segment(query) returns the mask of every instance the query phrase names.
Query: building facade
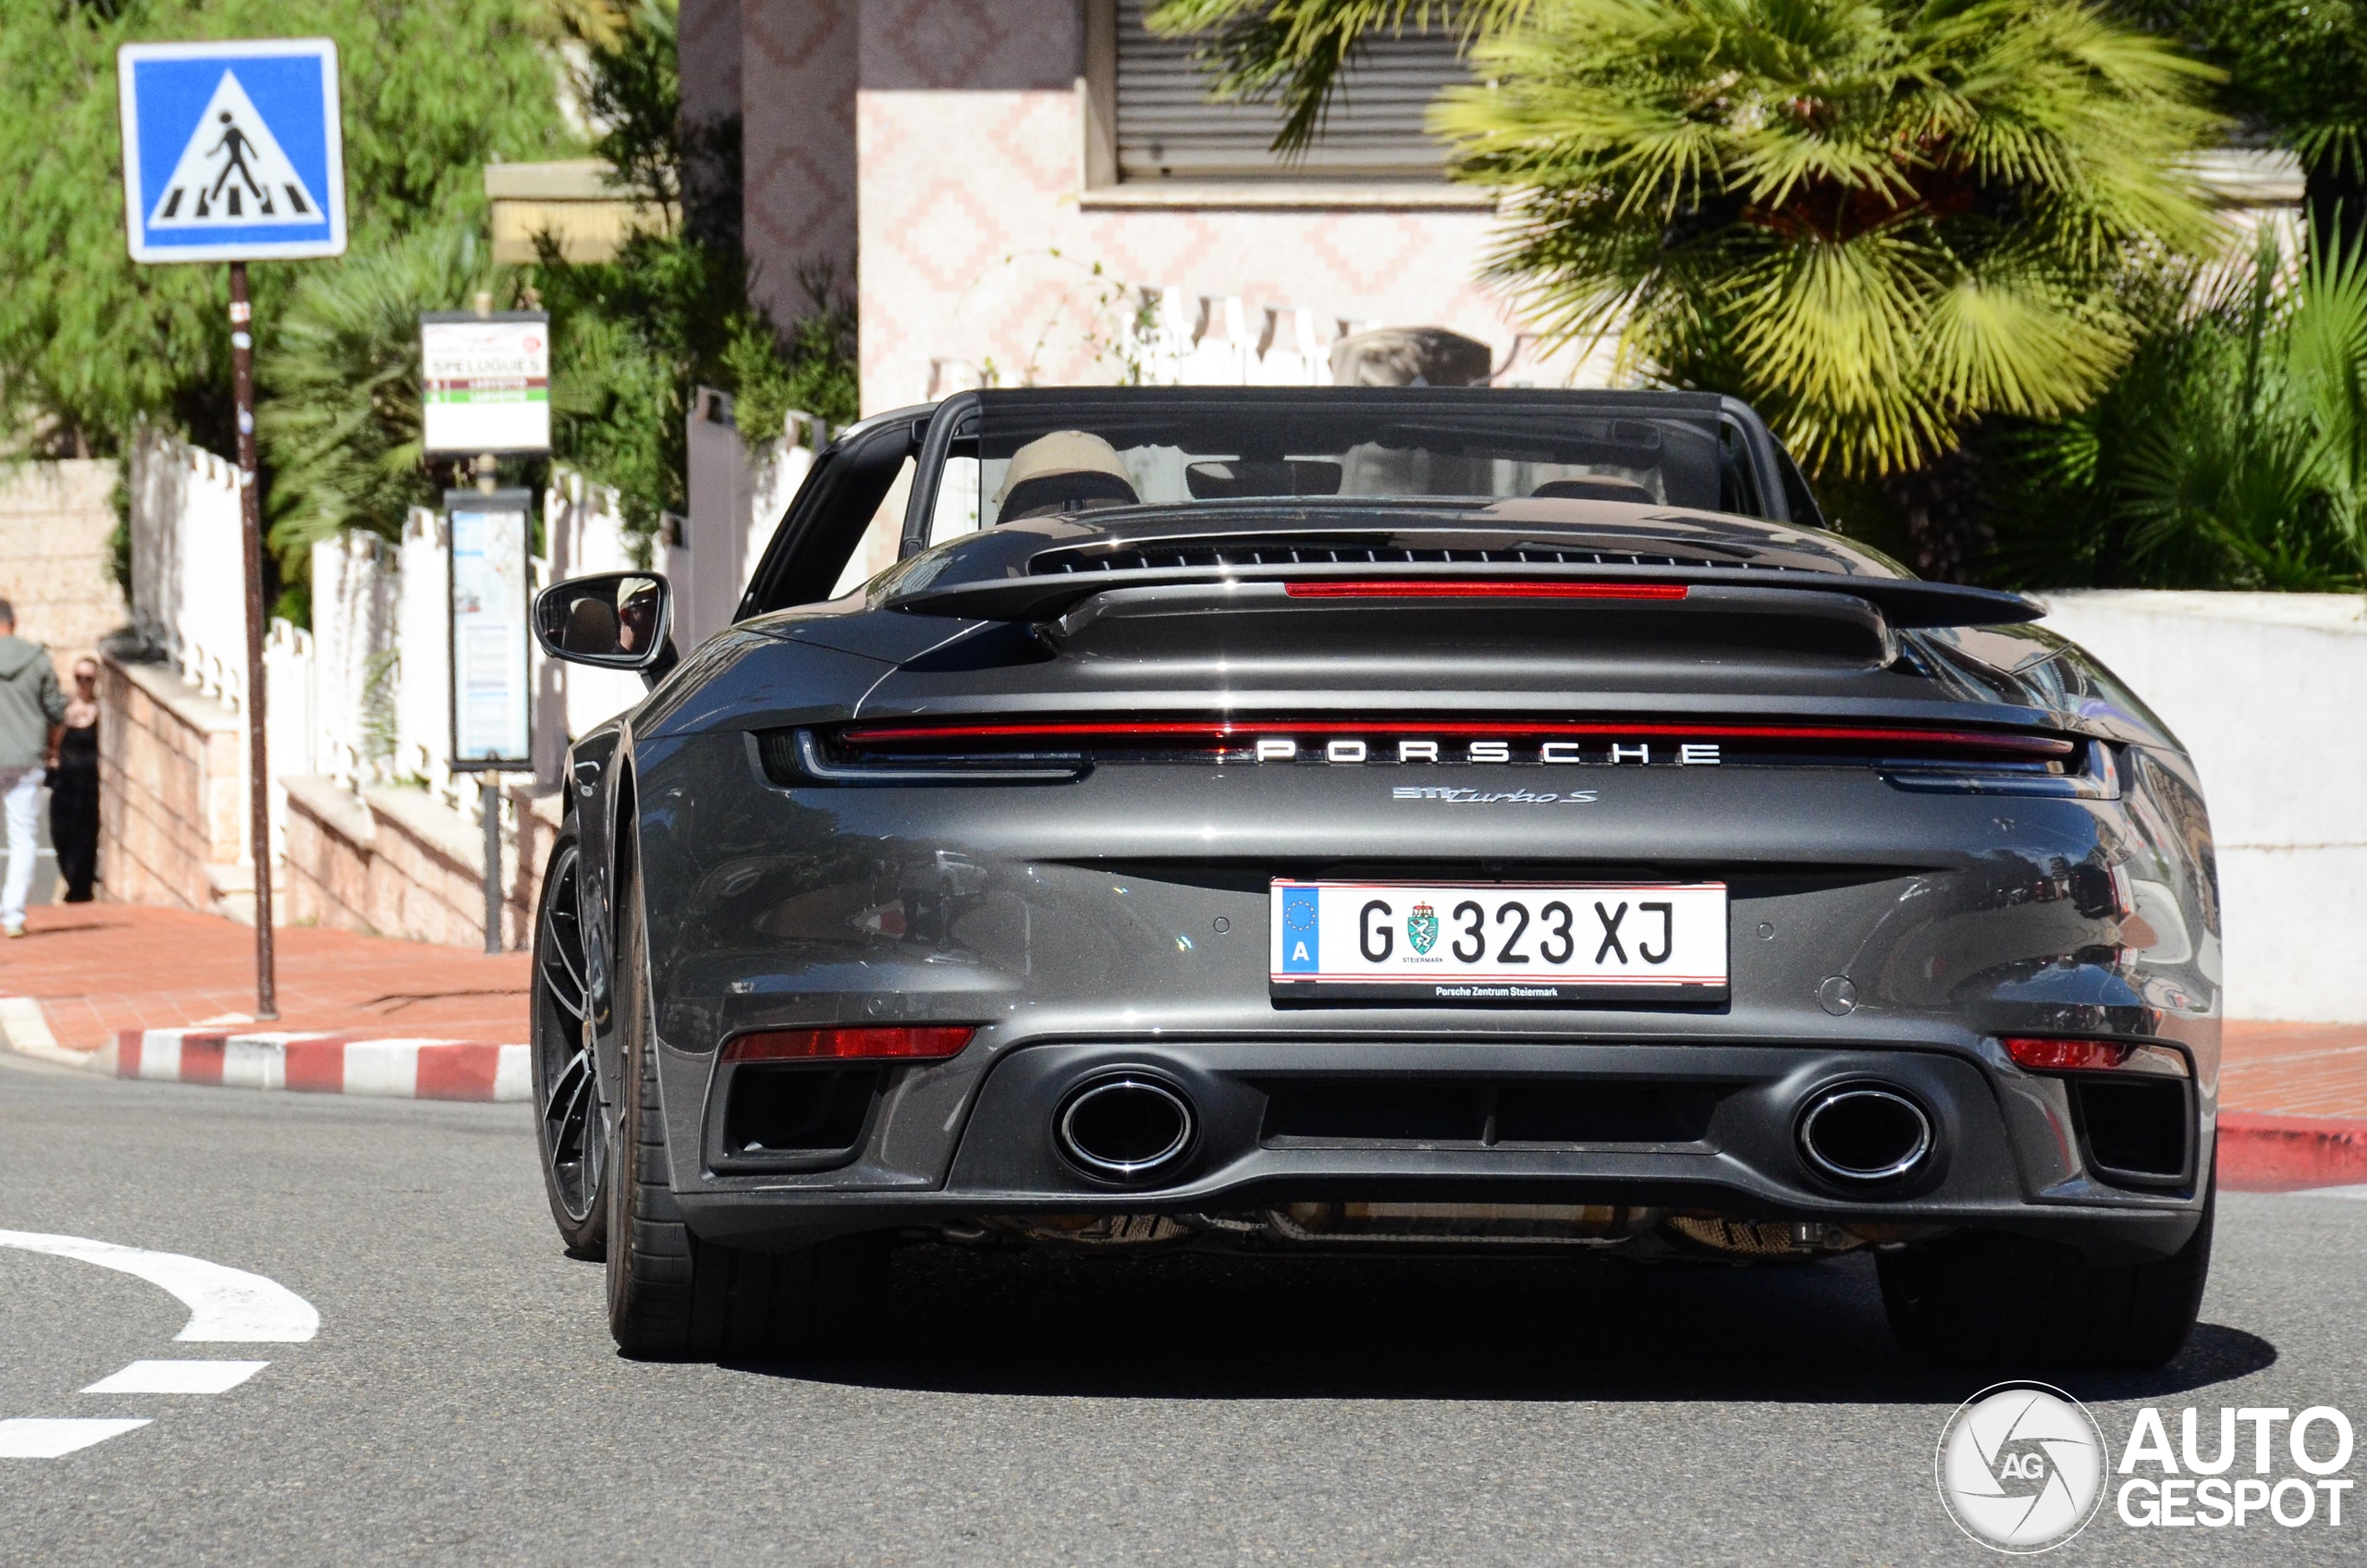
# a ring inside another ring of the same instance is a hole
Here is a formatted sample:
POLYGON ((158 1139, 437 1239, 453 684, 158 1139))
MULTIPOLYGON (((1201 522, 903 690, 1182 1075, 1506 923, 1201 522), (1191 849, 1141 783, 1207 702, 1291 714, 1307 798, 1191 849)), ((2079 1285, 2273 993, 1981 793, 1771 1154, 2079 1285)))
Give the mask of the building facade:
POLYGON ((1138 347, 1156 312, 1206 352, 1201 365, 1240 363, 1244 379, 1294 378, 1344 331, 1370 325, 1441 326, 1490 345, 1497 380, 1558 384, 1587 366, 1538 355, 1512 301, 1482 276, 1497 219, 1488 193, 1449 183, 1419 124, 1422 107, 1460 68, 1444 36, 1389 41, 1351 79, 1314 153, 1288 163, 1266 151, 1276 119, 1263 106, 1210 105, 1188 47, 1144 32, 1141 0, 682 0, 680 32, 685 118, 739 130, 742 236, 759 269, 759 293, 784 322, 811 309, 805 285, 828 277, 860 305, 862 401, 866 412, 916 402, 963 386, 1119 381, 1140 372, 1138 347))

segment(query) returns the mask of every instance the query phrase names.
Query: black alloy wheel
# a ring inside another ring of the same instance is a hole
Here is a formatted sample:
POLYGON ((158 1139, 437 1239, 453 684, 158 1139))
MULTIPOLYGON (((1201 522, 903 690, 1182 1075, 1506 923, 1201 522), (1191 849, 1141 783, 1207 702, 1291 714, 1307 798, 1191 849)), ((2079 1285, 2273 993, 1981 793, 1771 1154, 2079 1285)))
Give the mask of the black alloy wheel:
POLYGON ((2184 1347, 2194 1327, 2208 1277, 2215 1222, 2215 1170, 2205 1188, 2199 1226, 2182 1247, 2168 1257, 2147 1263, 2090 1266, 2069 1246, 2019 1236, 1968 1231, 1878 1254, 1875 1260, 1883 1298, 1895 1336, 1913 1358, 1935 1365, 1977 1366, 2000 1372, 2026 1368, 2148 1370, 2167 1364, 2184 1347))
POLYGON ((595 1261, 605 1254, 607 1217, 604 1185, 608 1160, 608 1113, 595 1068, 592 1011, 581 895, 582 858, 571 825, 557 841, 546 869, 535 932, 532 1023, 532 1059, 540 1151, 550 1208, 569 1255, 595 1261))
POLYGON ((852 1236, 782 1254, 742 1249, 704 1240, 690 1229, 670 1185, 671 1156, 660 1099, 648 966, 647 930, 627 866, 616 883, 619 919, 613 998, 619 1049, 618 1104, 608 1127, 607 1283, 611 1333, 622 1354, 637 1359, 792 1354, 861 1342, 874 1322, 886 1272, 886 1249, 879 1238, 852 1236))

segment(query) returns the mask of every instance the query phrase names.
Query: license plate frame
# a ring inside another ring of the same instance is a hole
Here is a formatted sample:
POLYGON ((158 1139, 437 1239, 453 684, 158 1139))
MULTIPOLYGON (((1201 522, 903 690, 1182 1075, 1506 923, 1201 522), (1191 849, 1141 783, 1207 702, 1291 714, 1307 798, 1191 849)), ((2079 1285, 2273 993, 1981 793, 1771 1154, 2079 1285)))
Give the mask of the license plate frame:
POLYGON ((1722 1003, 1731 999, 1731 889, 1723 881, 1442 881, 1274 878, 1269 880, 1269 995, 1276 1000, 1364 1001, 1486 1008, 1650 1002, 1722 1003), (1469 906, 1478 907, 1483 931, 1477 961, 1463 956, 1474 943, 1469 906))

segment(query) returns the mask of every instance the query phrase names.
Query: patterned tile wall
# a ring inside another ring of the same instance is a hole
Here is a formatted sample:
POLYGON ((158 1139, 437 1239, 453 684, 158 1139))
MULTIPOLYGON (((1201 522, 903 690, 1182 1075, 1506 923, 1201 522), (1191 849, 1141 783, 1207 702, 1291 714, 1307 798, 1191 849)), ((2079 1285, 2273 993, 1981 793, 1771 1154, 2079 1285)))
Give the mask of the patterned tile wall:
POLYGON ((714 122, 741 113, 742 82, 739 32, 741 0, 680 0, 677 21, 681 113, 685 120, 714 122))
POLYGON ((742 118, 745 242, 757 266, 757 294, 784 324, 811 308, 799 271, 819 264, 831 269, 837 288, 852 295, 856 276, 855 99, 859 0, 739 0, 740 91, 742 118))
MULTIPOLYGON (((1520 326, 1505 301, 1476 278, 1495 222, 1483 211, 1085 209, 1077 202, 1084 178, 1080 8, 1070 0, 863 0, 855 122, 864 407, 870 411, 920 400, 945 384, 947 363, 989 369, 1003 384, 1114 381, 1131 287, 1180 285, 1197 293, 1306 308, 1322 316, 1444 326, 1494 345, 1500 365, 1511 352, 1520 326)), ((1557 384, 1572 368, 1566 361, 1539 364, 1524 378, 1557 384)), ((767 96, 751 61, 747 98, 767 96)))

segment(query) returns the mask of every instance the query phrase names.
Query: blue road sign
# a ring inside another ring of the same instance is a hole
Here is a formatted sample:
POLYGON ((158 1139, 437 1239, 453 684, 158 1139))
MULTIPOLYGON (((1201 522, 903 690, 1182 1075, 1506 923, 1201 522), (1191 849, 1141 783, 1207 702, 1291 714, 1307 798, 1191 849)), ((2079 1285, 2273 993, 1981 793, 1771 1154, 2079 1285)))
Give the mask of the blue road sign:
POLYGON ((327 38, 123 45, 117 54, 128 223, 131 258, 144 263, 284 259, 338 255, 346 249, 346 225, 337 51, 327 38))

